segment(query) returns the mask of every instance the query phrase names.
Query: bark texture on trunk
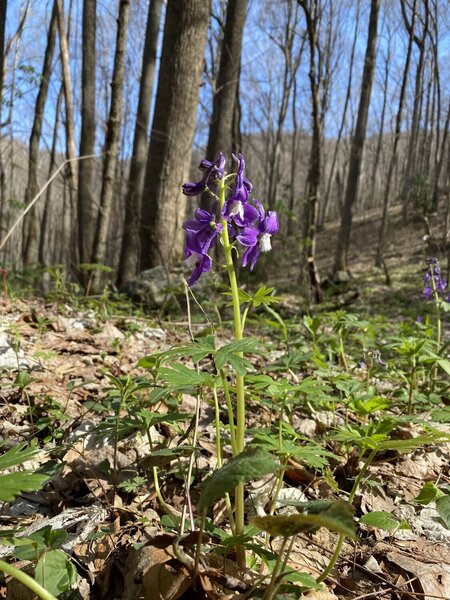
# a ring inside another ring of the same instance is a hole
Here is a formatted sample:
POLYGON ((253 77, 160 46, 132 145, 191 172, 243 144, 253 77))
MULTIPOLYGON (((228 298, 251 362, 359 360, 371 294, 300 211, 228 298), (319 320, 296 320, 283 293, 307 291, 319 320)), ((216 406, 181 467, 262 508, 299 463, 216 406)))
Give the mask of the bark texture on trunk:
MULTIPOLYGON (((42 71, 40 81, 40 85, 35 105, 34 118, 29 144, 28 160, 29 162, 27 187, 25 193, 25 204, 29 204, 38 192, 38 174, 39 144, 41 136, 44 114, 51 74, 52 63, 54 54, 57 26, 57 5, 55 0, 53 7, 49 27, 42 71)), ((39 243, 40 227, 36 208, 34 205, 24 218, 23 227, 23 265, 28 265, 39 262, 39 243)))
MULTIPOLYGON (((102 266, 106 263, 108 256, 108 237, 110 233, 110 227, 114 201, 114 193, 116 169, 117 165, 122 115, 122 102, 126 44, 130 4, 130 0, 120 0, 117 27, 116 44, 111 91, 111 101, 104 150, 104 161, 100 207, 96 226, 92 262, 102 266)), ((95 270, 92 280, 91 291, 98 292, 102 286, 103 280, 102 271, 95 270)))
POLYGON ((142 205, 141 236, 141 268, 145 269, 161 264, 168 267, 182 257, 183 237, 182 222, 184 218, 186 205, 190 201, 181 195, 181 185, 187 178, 189 170, 196 112, 210 9, 210 0, 168 0, 161 62, 146 172, 142 205))
POLYGON ((119 285, 131 278, 137 273, 139 257, 139 222, 141 202, 143 191, 148 144, 147 140, 148 128, 152 98, 159 30, 161 16, 162 0, 151 0, 148 13, 138 105, 134 134, 133 153, 131 162, 125 208, 125 218, 120 261, 118 279, 119 285))
POLYGON ((336 249, 334 271, 348 271, 348 253, 352 224, 352 215, 353 207, 356 201, 364 147, 369 107, 376 61, 376 49, 380 0, 371 0, 371 9, 369 21, 368 36, 362 82, 361 94, 355 131, 352 141, 347 185, 336 249))
MULTIPOLYGON (((220 151, 230 158, 232 148, 233 130, 233 124, 235 113, 235 107, 240 70, 240 62, 243 34, 247 10, 247 0, 228 0, 224 32, 221 49, 219 69, 216 84, 216 88, 213 99, 213 111, 210 124, 206 158, 212 161, 216 159, 220 151)), ((205 193, 202 198, 202 205, 207 209, 210 205, 211 197, 205 193)))
MULTIPOLYGON (((96 112, 95 108, 96 100, 96 0, 84 0, 83 5, 82 34, 82 92, 80 150, 80 157, 94 154, 96 134, 96 112)), ((79 162, 78 191, 78 223, 79 227, 78 236, 80 263, 86 263, 90 261, 92 253, 98 207, 95 191, 95 179, 96 163, 94 158, 83 160, 79 162)))

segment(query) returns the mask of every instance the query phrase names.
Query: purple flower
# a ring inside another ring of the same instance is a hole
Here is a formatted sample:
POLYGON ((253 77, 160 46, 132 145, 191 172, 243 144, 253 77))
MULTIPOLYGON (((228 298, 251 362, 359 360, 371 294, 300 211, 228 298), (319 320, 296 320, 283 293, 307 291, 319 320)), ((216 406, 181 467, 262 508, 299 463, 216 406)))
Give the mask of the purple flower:
POLYGON ((183 223, 183 228, 196 239, 197 243, 202 249, 203 253, 207 253, 209 249, 215 242, 223 227, 222 224, 216 222, 214 214, 199 208, 195 212, 195 217, 193 220, 189 220, 183 223))
POLYGON ((234 160, 238 163, 235 185, 231 197, 226 201, 222 210, 223 217, 228 220, 232 219, 239 227, 248 225, 258 218, 258 212, 252 205, 248 204, 249 194, 252 189, 252 185, 250 181, 244 177, 245 163, 243 156, 240 153, 239 156, 232 155, 234 160))
POLYGON ((185 264, 189 267, 194 269, 190 277, 187 282, 189 286, 191 286, 196 283, 202 274, 211 270, 212 266, 212 259, 206 252, 199 242, 199 241, 195 234, 188 233, 186 237, 186 246, 185 253, 186 257, 185 264))
POLYGON ((270 239, 273 234, 277 233, 279 228, 277 214, 270 210, 266 217, 264 209, 258 202, 259 222, 245 227, 244 226, 236 238, 241 244, 247 248, 243 256, 242 264, 245 268, 249 264, 252 271, 259 257, 261 252, 267 252, 271 250, 271 243, 270 239))
POLYGON ((441 277, 441 273, 438 260, 437 258, 427 258, 427 269, 423 277, 424 284, 423 297, 428 300, 432 299, 434 293, 441 294, 446 293, 447 281, 441 277))
POLYGON ((226 160, 223 154, 219 152, 219 156, 214 163, 204 158, 200 163, 198 168, 204 172, 204 175, 201 181, 195 183, 193 182, 187 182, 183 184, 182 189, 184 194, 188 196, 195 196, 201 194, 208 187, 210 183, 215 184, 224 177, 224 169, 226 160))

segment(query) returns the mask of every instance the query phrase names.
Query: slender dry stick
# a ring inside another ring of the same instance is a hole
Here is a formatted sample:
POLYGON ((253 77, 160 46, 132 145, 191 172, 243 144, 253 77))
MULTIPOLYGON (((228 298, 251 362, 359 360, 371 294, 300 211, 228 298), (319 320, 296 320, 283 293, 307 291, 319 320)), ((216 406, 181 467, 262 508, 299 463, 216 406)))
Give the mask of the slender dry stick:
MULTIPOLYGON (((190 497, 190 484, 195 457, 195 449, 197 441, 200 413, 200 402, 201 396, 198 392, 196 399, 195 420, 192 444, 194 448, 190 456, 185 486, 187 504, 185 503, 183 506, 180 528, 180 536, 184 533, 185 520, 186 516, 186 505, 189 505, 189 509, 191 524, 191 530, 193 531, 195 527, 194 517, 190 497)), ((188 327, 191 339, 193 342, 194 338, 191 323, 191 315, 189 295, 189 288, 186 281, 184 281, 185 293, 187 304, 188 327)))
POLYGON ((56 177, 65 166, 65 165, 74 161, 78 161, 86 159, 97 158, 103 156, 103 154, 96 154, 92 155, 87 155, 70 159, 65 160, 50 178, 36 195, 30 202, 21 214, 14 223, 8 232, 3 240, 0 244, 0 251, 1 251, 9 239, 16 228, 20 223, 33 206, 42 195, 56 177))
MULTIPOLYGON (((341 533, 339 536, 337 544, 333 554, 328 565, 317 579, 317 583, 321 583, 331 572, 335 565, 339 557, 346 535, 341 533)), ((356 478, 349 496, 348 501, 351 505, 359 485, 367 470, 378 450, 372 450, 362 468, 356 478)))

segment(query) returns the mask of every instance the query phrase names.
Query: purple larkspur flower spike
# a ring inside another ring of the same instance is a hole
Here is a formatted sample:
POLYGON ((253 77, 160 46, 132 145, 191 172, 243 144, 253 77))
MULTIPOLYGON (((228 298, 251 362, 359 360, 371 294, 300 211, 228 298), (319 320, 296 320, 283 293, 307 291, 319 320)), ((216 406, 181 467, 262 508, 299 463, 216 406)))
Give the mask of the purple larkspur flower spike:
POLYGON ((212 259, 204 250, 200 244, 195 234, 188 233, 186 237, 186 247, 185 252, 186 258, 185 263, 188 267, 193 268, 193 272, 187 282, 190 287, 195 284, 203 273, 210 271, 212 267, 212 259))
POLYGON ((194 219, 186 221, 183 226, 186 232, 193 235, 196 239, 197 243, 204 253, 208 252, 210 247, 214 244, 223 227, 221 223, 216 223, 216 219, 215 214, 199 208, 195 212, 194 219))
POLYGON ((222 212, 223 217, 228 220, 233 220, 237 226, 241 227, 248 226, 258 218, 257 212, 254 206, 248 204, 249 194, 253 187, 250 181, 244 177, 245 165, 245 161, 243 156, 239 153, 238 157, 232 155, 234 160, 238 163, 235 185, 231 196, 225 203, 222 212))
POLYGON ((220 152, 218 158, 213 162, 203 159, 200 163, 198 168, 204 172, 203 178, 198 182, 187 182, 183 184, 182 189, 184 194, 188 196, 195 196, 203 193, 210 184, 210 183, 214 185, 223 178, 225 172, 224 170, 226 162, 225 156, 220 152))
POLYGON ((270 210, 265 217, 264 207, 258 202, 259 221, 255 224, 244 227, 236 238, 246 249, 243 256, 242 264, 245 268, 249 264, 252 271, 261 253, 267 252, 271 250, 271 236, 278 232, 279 227, 276 213, 270 210))

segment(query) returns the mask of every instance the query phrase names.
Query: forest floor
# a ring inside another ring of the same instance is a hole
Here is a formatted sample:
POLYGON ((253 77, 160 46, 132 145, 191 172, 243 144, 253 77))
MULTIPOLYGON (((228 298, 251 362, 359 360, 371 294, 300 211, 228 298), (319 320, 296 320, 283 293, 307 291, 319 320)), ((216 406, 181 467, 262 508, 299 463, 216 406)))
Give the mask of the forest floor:
MULTIPOLYGON (((230 311, 218 296, 198 297, 202 310, 192 301, 190 320, 185 314, 149 315, 121 300, 86 301, 61 289, 45 298, 22 296, 17 289, 0 298, 0 432, 3 453, 23 443, 24 461, 0 462, 0 498, 8 483, 13 498, 0 504, 0 557, 39 578, 59 598, 126 600, 227 598, 390 599, 450 599, 450 402, 446 338, 450 337, 449 313, 442 312, 442 342, 436 354, 434 305, 422 299, 424 264, 429 252, 423 238, 426 231, 422 220, 405 226, 399 210, 393 208, 385 256, 387 272, 373 267, 373 250, 380 222, 375 211, 355 220, 350 259, 353 278, 337 289, 328 289, 324 306, 306 311, 297 283, 299 268, 294 241, 275 240, 272 258, 262 269, 266 285, 275 287, 282 300, 268 312, 259 309, 247 321, 256 345, 248 354, 248 439, 276 455, 284 467, 278 487, 267 475, 246 485, 247 519, 256 513, 301 514, 308 502, 324 500, 330 504, 318 511, 330 526, 293 536, 286 559, 284 584, 274 596, 264 595, 281 543, 279 537, 266 537, 254 526, 247 531, 249 570, 238 569, 222 500, 209 512, 197 575, 193 584, 192 565, 197 535, 180 537, 180 519, 184 533, 191 530, 202 485, 218 462, 212 393, 206 389, 198 401, 195 385, 174 380, 179 354, 163 355, 169 348, 186 348, 192 332, 199 341, 214 333, 217 347, 230 343, 230 311), (320 587, 314 582, 327 566, 338 542, 338 530, 325 516, 335 500, 352 500, 357 537, 345 539, 338 561, 320 587), (27 482, 1 478, 25 469, 30 478, 27 482), (31 475, 41 476, 39 486, 31 475)), ((319 235, 318 264, 322 274, 330 273, 338 225, 331 224, 319 235)), ((0 579, 0 598, 27 600, 36 596, 15 579, 0 579)), ((214 373, 214 361, 206 354, 196 364, 201 373, 214 373)), ((224 437, 228 436, 228 415, 219 390, 224 437)), ((438 239, 442 227, 436 217, 429 222, 438 239)), ((182 364, 193 367, 193 357, 188 350, 182 364)), ((223 457, 232 456, 225 443, 223 457)))

